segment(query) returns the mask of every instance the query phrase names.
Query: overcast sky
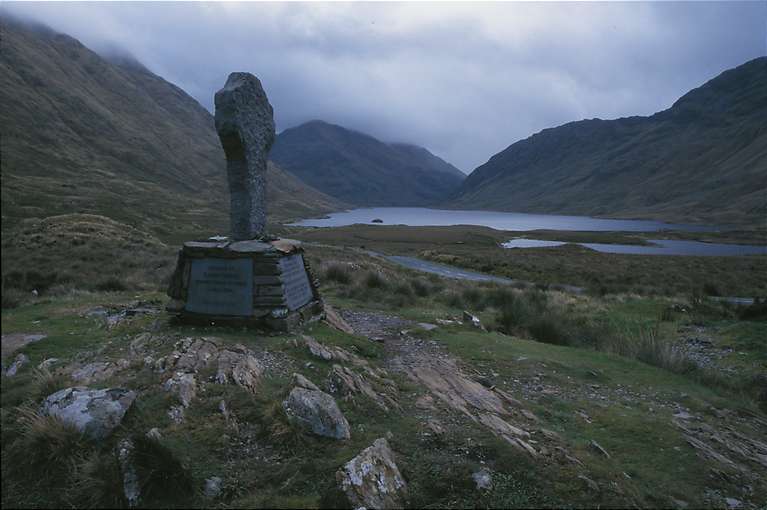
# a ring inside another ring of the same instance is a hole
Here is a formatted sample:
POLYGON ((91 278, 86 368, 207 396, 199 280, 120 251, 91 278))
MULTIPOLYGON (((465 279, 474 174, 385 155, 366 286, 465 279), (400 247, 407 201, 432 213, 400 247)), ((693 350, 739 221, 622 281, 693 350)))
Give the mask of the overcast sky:
POLYGON ((649 114, 670 107, 679 96, 725 70, 767 53, 767 1, 710 3, 381 3, 243 3, 4 3, 9 11, 33 18, 77 38, 93 49, 124 48, 152 71, 178 85, 212 111, 213 93, 224 84, 229 71, 250 71, 260 78, 274 108, 278 131, 312 119, 320 119, 371 134, 384 140, 420 144, 468 173, 503 148, 542 129, 575 120, 649 114))

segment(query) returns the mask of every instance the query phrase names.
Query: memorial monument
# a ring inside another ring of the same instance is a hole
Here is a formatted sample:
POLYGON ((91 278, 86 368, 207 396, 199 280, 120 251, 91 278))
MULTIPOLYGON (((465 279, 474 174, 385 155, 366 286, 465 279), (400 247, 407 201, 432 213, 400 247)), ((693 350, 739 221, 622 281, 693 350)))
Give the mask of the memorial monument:
POLYGON ((250 73, 231 73, 224 87, 215 94, 215 125, 226 156, 230 202, 231 234, 227 237, 217 237, 185 243, 179 253, 177 264, 169 286, 168 294, 171 299, 166 309, 183 320, 208 323, 252 324, 282 330, 292 329, 302 323, 321 317, 322 307, 316 284, 303 257, 303 250, 298 241, 270 237, 266 232, 266 175, 268 154, 275 137, 273 111, 259 80, 250 73))

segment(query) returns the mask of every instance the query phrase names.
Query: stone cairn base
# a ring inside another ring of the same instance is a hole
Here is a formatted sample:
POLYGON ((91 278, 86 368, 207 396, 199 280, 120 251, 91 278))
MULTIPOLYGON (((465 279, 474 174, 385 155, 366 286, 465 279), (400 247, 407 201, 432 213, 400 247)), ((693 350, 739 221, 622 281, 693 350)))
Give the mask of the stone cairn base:
POLYGON ((283 331, 293 330, 305 323, 322 318, 323 308, 315 279, 304 259, 300 242, 289 239, 230 241, 222 237, 215 237, 208 240, 185 242, 179 253, 177 264, 168 289, 170 300, 166 309, 183 321, 206 324, 220 323, 234 325, 247 325, 283 331))

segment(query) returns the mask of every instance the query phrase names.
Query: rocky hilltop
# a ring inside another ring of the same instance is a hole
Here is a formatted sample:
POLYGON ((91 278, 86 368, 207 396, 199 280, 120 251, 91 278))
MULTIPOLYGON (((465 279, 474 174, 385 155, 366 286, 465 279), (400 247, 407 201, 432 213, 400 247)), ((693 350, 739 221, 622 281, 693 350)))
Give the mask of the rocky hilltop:
POLYGON ((645 217, 671 220, 750 224, 763 228, 767 209, 767 134, 764 121, 767 116, 767 57, 761 57, 725 72, 682 97, 669 109, 648 117, 632 117, 613 120, 589 119, 544 130, 501 151, 471 173, 453 199, 447 202, 450 207, 626 217, 645 217))

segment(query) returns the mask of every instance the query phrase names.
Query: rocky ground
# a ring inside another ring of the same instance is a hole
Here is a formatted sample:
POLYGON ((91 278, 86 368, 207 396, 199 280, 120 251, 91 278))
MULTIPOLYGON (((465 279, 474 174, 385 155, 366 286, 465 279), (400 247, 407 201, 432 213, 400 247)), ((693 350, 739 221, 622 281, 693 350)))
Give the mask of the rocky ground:
MULTIPOLYGON (((169 322, 156 302, 60 306, 50 313, 66 322, 58 331, 31 316, 22 323, 41 329, 3 334, 3 481, 5 506, 47 506, 72 500, 19 495, 29 487, 15 478, 17 449, 25 444, 25 425, 54 417, 83 434, 92 453, 113 464, 119 475, 117 503, 132 506, 156 506, 160 500, 146 465, 146 441, 179 457, 175 470, 188 473, 188 491, 197 506, 313 505, 388 508, 439 501, 439 506, 595 506, 760 508, 767 493, 767 421, 762 413, 723 399, 694 384, 659 380, 659 370, 634 363, 490 333, 474 315, 433 317, 429 322, 410 319, 394 312, 357 308, 338 308, 323 322, 296 334, 266 336, 248 331, 184 328, 169 322), (57 351, 52 346, 78 338, 84 331, 98 341, 57 351), (41 378, 50 391, 33 396, 41 378)), ((706 329, 691 327, 681 332, 689 345, 710 346, 695 359, 714 364, 718 347, 706 340, 706 329)))

